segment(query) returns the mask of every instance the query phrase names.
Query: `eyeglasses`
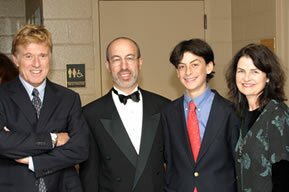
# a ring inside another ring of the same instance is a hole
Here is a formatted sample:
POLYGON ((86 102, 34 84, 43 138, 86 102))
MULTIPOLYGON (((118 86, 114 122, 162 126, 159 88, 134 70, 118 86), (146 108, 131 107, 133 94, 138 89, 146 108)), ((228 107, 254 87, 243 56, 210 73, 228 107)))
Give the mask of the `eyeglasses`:
POLYGON ((121 65, 123 61, 123 60, 128 64, 133 64, 140 58, 135 56, 135 55, 129 55, 124 58, 122 58, 118 56, 116 56, 111 59, 110 58, 110 63, 115 66, 121 65))

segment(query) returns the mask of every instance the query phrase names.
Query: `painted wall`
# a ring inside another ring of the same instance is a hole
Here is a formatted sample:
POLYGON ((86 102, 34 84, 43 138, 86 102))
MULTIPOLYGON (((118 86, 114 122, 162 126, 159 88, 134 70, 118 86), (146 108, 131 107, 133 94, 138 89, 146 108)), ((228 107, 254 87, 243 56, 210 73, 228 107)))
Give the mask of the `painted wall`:
POLYGON ((243 1, 237 0, 232 0, 232 35, 233 45, 232 43, 233 50, 233 54, 237 52, 240 48, 252 42, 259 43, 261 39, 271 39, 276 37, 276 8, 275 4, 276 4, 275 0, 241 0, 243 1))
MULTIPOLYGON (((52 69, 49 75, 51 80, 66 86, 66 64, 86 64, 86 88, 74 88, 74 90, 80 93, 83 105, 101 96, 102 96, 101 89, 101 68, 103 65, 100 60, 99 22, 98 13, 98 0, 50 0, 48 1, 43 1, 43 7, 44 25, 52 32, 54 44, 52 69)), ((274 0, 246 0, 242 1, 236 0, 204 0, 205 4, 205 11, 208 21, 207 23, 208 27, 205 33, 205 38, 212 47, 215 53, 216 63, 215 69, 216 73, 215 77, 210 83, 211 87, 219 90, 221 94, 225 96, 227 91, 224 75, 225 69, 231 58, 233 53, 241 47, 249 42, 256 42, 263 38, 269 38, 276 37, 276 17, 276 8, 274 0)), ((0 0, 0 51, 6 53, 10 53, 11 45, 11 40, 15 32, 25 21, 25 13, 23 0, 0 0)), ((287 18, 284 22, 288 22, 287 18)), ((105 50, 105 47, 100 48, 105 50)))
POLYGON ((207 15, 208 23, 208 27, 206 31, 206 36, 205 38, 212 47, 215 54, 215 71, 216 73, 214 78, 210 82, 211 87, 218 90, 221 95, 226 96, 227 92, 227 88, 225 78, 224 76, 226 67, 230 60, 232 55, 232 35, 231 4, 231 0, 205 0, 205 12, 207 15))
MULTIPOLYGON (((287 0, 280 0, 276 1, 276 52, 280 59, 286 71, 287 77, 287 82, 285 88, 285 92, 287 96, 288 99, 289 95, 289 78, 288 74, 289 70, 289 53, 288 55, 289 47, 289 1, 287 0)), ((289 101, 287 101, 287 105, 289 105, 289 101)))
MULTIPOLYGON (((44 23, 53 34, 54 44, 54 54, 53 65, 50 77, 52 80, 66 86, 66 80, 65 65, 73 63, 85 63, 86 67, 87 87, 73 89, 81 94, 82 103, 85 104, 103 95, 100 90, 101 85, 100 70, 103 64, 100 63, 99 54, 100 47, 99 39, 98 4, 98 0, 82 0, 80 4, 78 0, 51 0, 43 2, 44 18, 44 23)), ((229 61, 232 54, 231 23, 231 0, 220 0, 217 2, 213 0, 206 0, 205 3, 206 6, 205 11, 208 16, 208 28, 206 31, 206 39, 212 46, 216 55, 216 75, 210 84, 214 88, 218 89, 222 95, 226 93, 224 77, 224 67, 229 61)))
MULTIPOLYGON (((260 40, 265 39, 274 39, 274 50, 277 55, 287 74, 289 67, 289 56, 288 52, 289 48, 289 4, 288 0, 277 0, 279 1, 271 0, 245 0, 241 1, 237 0, 232 0, 232 26, 233 54, 237 52, 240 48, 251 42, 260 43, 260 40)), ((286 96, 289 97, 289 85, 288 74, 287 78, 285 89, 286 96)), ((286 104, 289 104, 288 100, 286 104)))

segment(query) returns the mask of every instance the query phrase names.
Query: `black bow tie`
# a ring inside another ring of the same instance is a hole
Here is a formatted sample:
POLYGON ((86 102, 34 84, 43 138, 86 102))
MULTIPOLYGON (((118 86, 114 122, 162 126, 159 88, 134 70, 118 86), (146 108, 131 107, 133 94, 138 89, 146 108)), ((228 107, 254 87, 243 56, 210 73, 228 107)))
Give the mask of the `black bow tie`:
POLYGON ((124 105, 126 104, 128 99, 130 99, 134 101, 135 102, 139 102, 140 99, 139 92, 138 90, 131 94, 126 96, 118 93, 117 90, 116 90, 113 88, 112 87, 113 92, 118 95, 120 102, 124 104, 124 105))

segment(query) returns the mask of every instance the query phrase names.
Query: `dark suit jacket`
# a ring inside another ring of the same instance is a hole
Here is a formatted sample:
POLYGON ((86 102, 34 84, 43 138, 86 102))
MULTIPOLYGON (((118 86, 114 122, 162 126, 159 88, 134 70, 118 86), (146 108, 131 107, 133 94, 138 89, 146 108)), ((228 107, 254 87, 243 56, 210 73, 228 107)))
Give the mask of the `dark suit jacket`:
POLYGON ((209 117, 198 157, 197 161, 195 164, 192 154, 187 132, 186 121, 184 113, 183 96, 174 101, 167 106, 162 115, 162 122, 164 131, 165 151, 165 156, 167 165, 166 174, 166 187, 165 191, 172 192, 192 192, 195 186, 197 186, 199 192, 236 192, 236 181, 234 168, 233 153, 238 136, 239 121, 234 112, 231 104, 216 92, 212 105, 209 117))
POLYGON ((143 98, 143 122, 141 143, 139 156, 137 155, 118 113, 112 98, 111 91, 101 98, 91 103, 84 107, 84 116, 85 116, 91 131, 91 151, 88 160, 80 165, 80 176, 85 192, 102 192, 106 191, 121 192, 157 192, 162 191, 164 180, 163 144, 162 135, 162 131, 160 125, 160 112, 162 107, 169 102, 169 100, 155 94, 142 90, 141 91, 143 98))
POLYGON ((48 191, 59 192, 80 192, 82 191, 79 177, 74 167, 74 165, 86 159, 88 155, 88 129, 85 121, 81 114, 81 108, 79 95, 70 90, 55 84, 47 80, 42 108, 40 114, 39 120, 37 120, 35 111, 27 92, 18 78, 1 86, 0 87, 0 191, 7 192, 18 192, 22 191, 27 192, 38 192, 35 182, 37 178, 43 177, 48 191), (58 132, 69 132, 70 140, 65 145, 52 149, 52 143, 50 133, 56 133, 58 132), (28 156, 33 156, 35 172, 30 171, 27 165, 23 165, 15 162, 14 160, 28 156), (11 132, 3 131, 5 125, 11 132))

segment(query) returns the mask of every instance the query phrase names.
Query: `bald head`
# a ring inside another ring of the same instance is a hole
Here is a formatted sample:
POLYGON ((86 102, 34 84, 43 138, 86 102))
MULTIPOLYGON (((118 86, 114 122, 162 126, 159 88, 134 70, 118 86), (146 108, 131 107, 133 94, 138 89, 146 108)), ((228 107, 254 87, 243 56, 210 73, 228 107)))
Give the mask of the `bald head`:
POLYGON ((108 45, 106 49, 106 59, 108 62, 111 56, 110 53, 111 46, 112 47, 119 42, 126 41, 127 41, 133 44, 134 47, 135 45, 137 55, 136 55, 138 59, 139 57, 140 59, 141 55, 140 49, 138 45, 135 41, 130 38, 126 37, 119 37, 114 39, 108 44, 108 45))

